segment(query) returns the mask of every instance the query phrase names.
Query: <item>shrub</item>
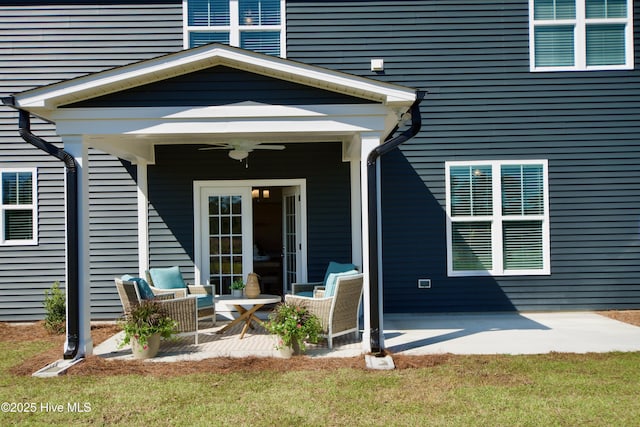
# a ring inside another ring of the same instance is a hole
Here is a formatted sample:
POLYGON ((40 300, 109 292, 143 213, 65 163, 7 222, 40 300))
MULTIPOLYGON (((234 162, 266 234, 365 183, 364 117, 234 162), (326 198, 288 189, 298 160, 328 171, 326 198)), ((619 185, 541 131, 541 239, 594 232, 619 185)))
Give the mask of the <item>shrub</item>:
POLYGON ((45 327, 50 333, 61 334, 65 332, 65 327, 66 313, 65 302, 66 298, 59 286, 59 282, 56 281, 49 290, 45 290, 45 294, 44 307, 46 311, 45 324, 44 322, 45 327))

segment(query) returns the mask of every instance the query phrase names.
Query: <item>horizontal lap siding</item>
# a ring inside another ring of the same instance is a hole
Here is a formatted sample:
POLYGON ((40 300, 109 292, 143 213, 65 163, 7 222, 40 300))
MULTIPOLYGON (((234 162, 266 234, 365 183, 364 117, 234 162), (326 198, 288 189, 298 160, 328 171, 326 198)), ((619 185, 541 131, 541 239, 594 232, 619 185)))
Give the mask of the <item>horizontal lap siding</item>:
MULTIPOLYGON (((179 1, 171 3, 162 0, 158 2, 114 2, 110 5, 103 2, 9 2, 0 3, 0 96, 3 97, 32 88, 180 50, 182 46, 182 9, 179 1)), ((0 105, 0 167, 38 166, 39 228, 39 245, 26 247, 0 247, 0 321, 41 319, 44 315, 43 303, 44 293, 56 280, 64 284, 65 276, 64 171, 63 164, 21 140, 17 132, 17 112, 0 105)), ((137 206, 135 184, 130 168, 125 168, 119 160, 94 150, 90 150, 90 189, 91 193, 90 230, 91 241, 90 260, 92 318, 114 318, 122 313, 113 282, 114 276, 137 271, 137 206)), ((32 129, 35 134, 53 143, 60 144, 54 127, 34 119, 32 129)))
MULTIPOLYGON (((528 24, 528 1, 473 2, 467 1, 325 2, 289 1, 287 10, 288 58, 405 85, 427 91, 421 106, 423 125, 421 133, 382 160, 385 309, 394 312, 632 308, 640 306, 640 71, 529 73, 528 24), (446 267, 444 161, 477 159, 548 159, 550 186, 551 276, 447 278, 446 267), (371 57, 385 59, 385 73, 376 74, 369 70, 371 57), (432 278, 432 289, 417 290, 417 278, 432 278)), ((640 57, 639 16, 636 9, 636 63, 640 57)))

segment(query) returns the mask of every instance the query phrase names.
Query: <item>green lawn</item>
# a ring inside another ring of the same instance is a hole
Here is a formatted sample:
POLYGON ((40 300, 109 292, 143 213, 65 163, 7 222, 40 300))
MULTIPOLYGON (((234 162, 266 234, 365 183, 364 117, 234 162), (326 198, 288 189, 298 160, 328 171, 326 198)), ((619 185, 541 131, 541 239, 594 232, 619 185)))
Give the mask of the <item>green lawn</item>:
POLYGON ((640 353, 622 353, 575 355, 557 354, 533 356, 451 356, 438 366, 390 371, 367 371, 355 369, 246 373, 211 373, 160 378, 136 375, 100 376, 68 376, 46 379, 12 375, 8 370, 25 358, 40 353, 52 344, 41 342, 14 343, 0 341, 0 402, 5 402, 0 417, 0 425, 119 425, 147 426, 240 425, 274 426, 291 425, 320 425, 510 426, 637 426, 640 419, 640 353))

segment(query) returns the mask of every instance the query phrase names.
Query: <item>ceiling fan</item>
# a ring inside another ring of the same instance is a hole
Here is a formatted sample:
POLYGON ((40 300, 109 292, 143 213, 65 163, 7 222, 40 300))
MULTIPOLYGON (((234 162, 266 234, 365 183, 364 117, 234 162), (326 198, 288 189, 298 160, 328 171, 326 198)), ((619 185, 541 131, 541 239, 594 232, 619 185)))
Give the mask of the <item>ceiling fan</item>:
POLYGON ((231 142, 219 142, 209 143, 213 146, 200 148, 200 150, 224 150, 222 149, 230 150, 228 154, 230 158, 240 161, 247 158, 250 152, 257 150, 282 150, 287 148, 283 145, 263 144, 259 142, 243 141, 233 141, 231 142))

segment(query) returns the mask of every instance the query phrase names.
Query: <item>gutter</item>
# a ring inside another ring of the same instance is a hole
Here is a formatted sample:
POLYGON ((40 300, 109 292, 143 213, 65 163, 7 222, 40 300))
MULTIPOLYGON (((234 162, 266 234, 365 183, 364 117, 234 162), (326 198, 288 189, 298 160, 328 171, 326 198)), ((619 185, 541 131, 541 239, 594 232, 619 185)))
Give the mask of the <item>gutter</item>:
POLYGON ((398 136, 388 139, 382 144, 371 151, 367 158, 367 174, 368 180, 367 184, 369 197, 368 208, 369 234, 369 293, 370 299, 369 303, 370 315, 370 344, 372 353, 378 355, 382 354, 383 331, 380 324, 380 314, 381 304, 379 293, 381 289, 380 284, 379 270, 378 225, 378 185, 377 162, 380 157, 395 149, 401 144, 415 136, 421 129, 421 118, 419 105, 426 93, 418 90, 416 99, 410 108, 411 120, 411 126, 398 136))
POLYGON ((15 105, 15 101, 13 97, 1 99, 4 104, 19 111, 19 133, 23 140, 65 163, 66 177, 66 232, 67 250, 66 265, 67 281, 66 285, 67 303, 67 314, 66 323, 67 339, 63 359, 74 359, 77 355, 79 348, 79 333, 80 329, 79 320, 79 294, 78 253, 79 249, 78 234, 78 202, 77 179, 77 163, 72 155, 39 137, 31 133, 31 120, 29 112, 21 109, 15 105))

